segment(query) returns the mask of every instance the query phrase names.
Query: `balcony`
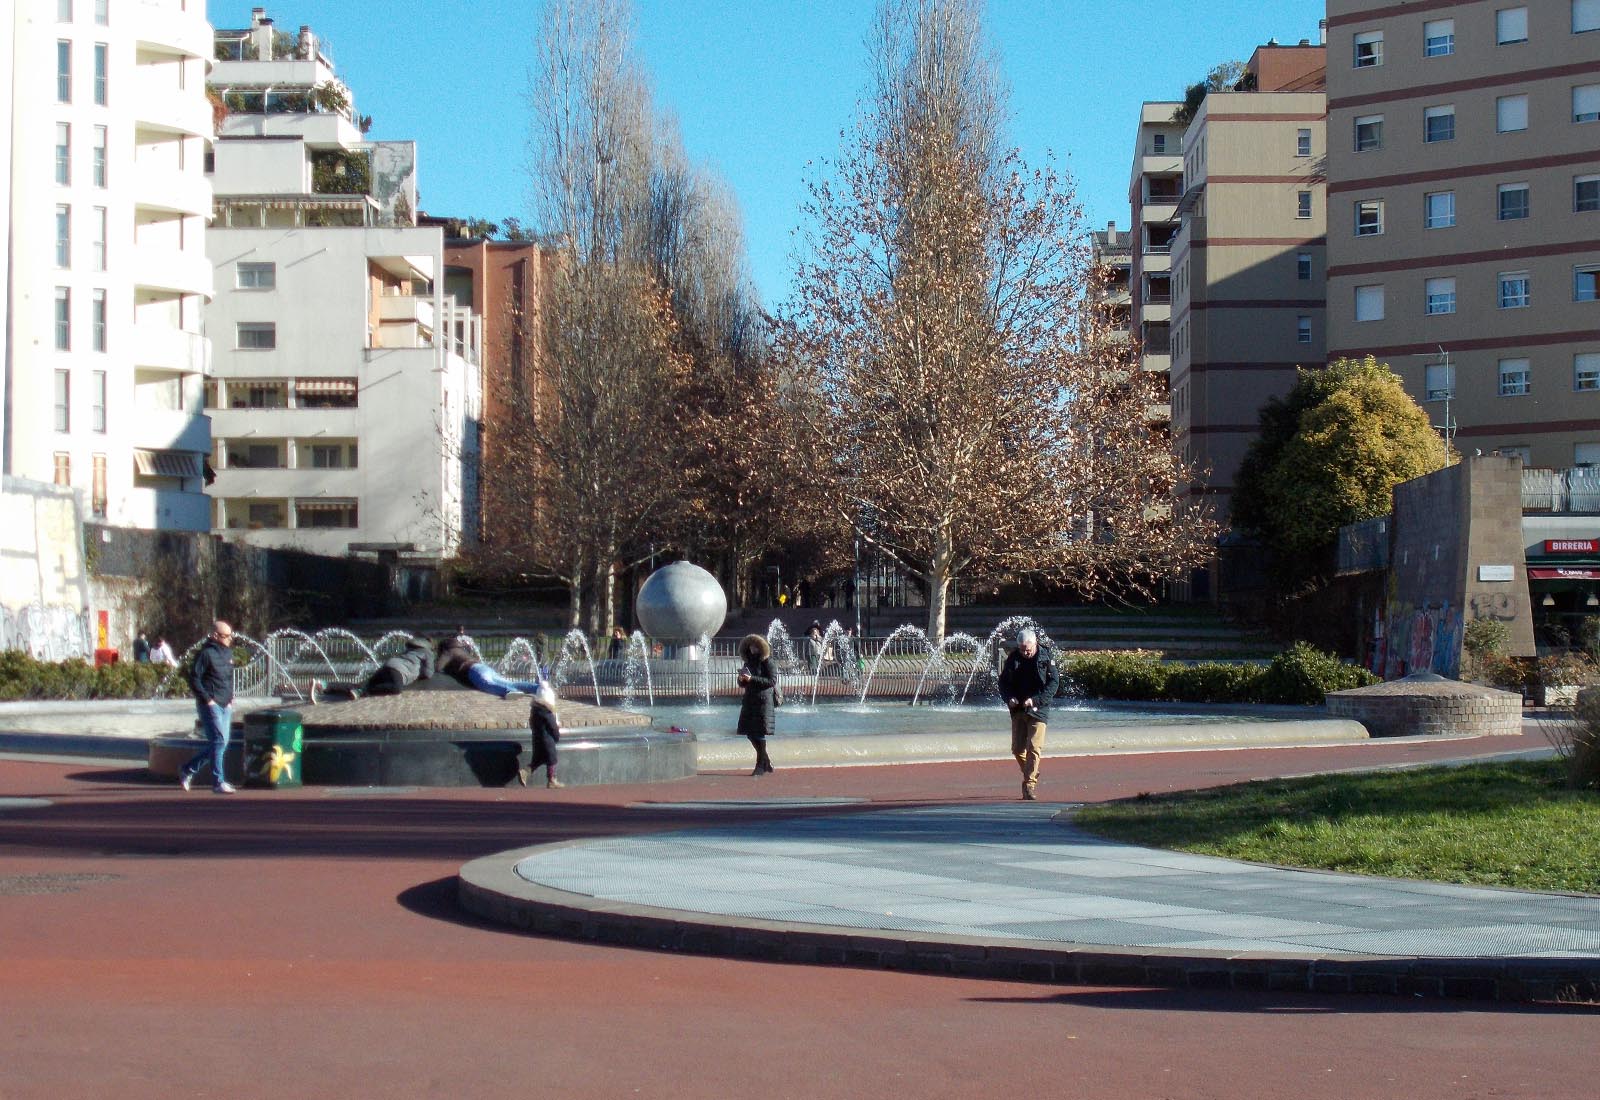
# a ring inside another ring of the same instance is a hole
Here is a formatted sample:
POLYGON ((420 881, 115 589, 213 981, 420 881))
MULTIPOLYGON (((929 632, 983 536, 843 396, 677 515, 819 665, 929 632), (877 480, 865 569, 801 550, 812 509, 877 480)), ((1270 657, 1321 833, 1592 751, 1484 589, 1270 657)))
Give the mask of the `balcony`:
POLYGON ((433 300, 429 298, 405 295, 383 295, 378 298, 378 317, 381 322, 402 322, 420 325, 432 332, 435 317, 433 300))
POLYGON ((141 208, 191 216, 209 217, 212 211, 212 188, 209 180, 198 171, 185 170, 156 162, 135 164, 133 185, 134 201, 141 208))
POLYGON ((1169 198, 1152 198, 1147 200, 1141 205, 1140 214, 1142 223, 1166 223, 1174 220, 1177 214, 1178 206, 1178 198, 1174 196, 1169 198))
POLYGON ((320 497, 339 498, 357 498, 367 488, 363 472, 356 469, 320 469, 227 467, 216 471, 216 479, 210 490, 212 496, 245 499, 295 497, 312 501, 320 497))
POLYGON ((188 11, 176 0, 135 0, 129 10, 119 13, 127 17, 134 28, 139 49, 152 52, 189 57, 210 57, 213 51, 211 26, 207 23, 203 6, 193 4, 188 11))
POLYGON ((1175 151, 1167 153, 1148 153, 1140 157, 1138 168, 1141 175, 1150 176, 1181 175, 1183 168, 1183 161, 1180 152, 1175 151))
POLYGON ((156 245, 137 244, 134 251, 133 268, 134 282, 139 286, 186 294, 198 294, 210 299, 213 295, 214 271, 211 262, 203 251, 188 251, 156 245))
POLYGON ((134 325, 132 329, 132 353, 135 367, 195 374, 209 374, 211 351, 211 341, 205 337, 165 326, 147 323, 134 325))
POLYGON ((138 408, 135 413, 135 422, 130 434, 132 446, 138 449, 161 451, 209 452, 211 448, 211 421, 208 416, 185 410, 138 408))
POLYGON ((1141 356, 1141 370, 1153 373, 1170 373, 1171 363, 1170 353, 1165 351, 1146 351, 1141 356))
POLYGON ((133 488, 125 497, 120 520, 126 526, 148 529, 193 531, 209 531, 211 526, 211 500, 203 491, 187 492, 170 489, 133 488))
MULTIPOLYGON (((308 89, 322 83, 336 79, 333 68, 326 58, 320 56, 314 60, 304 60, 289 58, 267 61, 249 60, 214 62, 209 82, 220 89, 273 87, 280 90, 298 87, 308 89)), ((211 51, 208 43, 207 54, 211 51)))
POLYGON ((1169 297, 1158 302, 1154 297, 1145 299, 1141 305, 1140 320, 1145 323, 1170 323, 1172 311, 1169 297))
POLYGON ((177 88, 165 82, 159 83, 148 76, 133 80, 132 99, 132 112, 139 127, 169 134, 211 137, 214 132, 212 106, 202 90, 177 88))
POLYGON ((1525 468, 1522 473, 1522 509, 1524 513, 1569 513, 1600 514, 1600 467, 1578 467, 1565 469, 1525 468))
POLYGON ((226 138, 281 138, 286 137, 303 138, 310 146, 326 148, 352 148, 365 140, 359 129, 343 115, 332 113, 236 113, 228 116, 223 122, 219 136, 226 138))

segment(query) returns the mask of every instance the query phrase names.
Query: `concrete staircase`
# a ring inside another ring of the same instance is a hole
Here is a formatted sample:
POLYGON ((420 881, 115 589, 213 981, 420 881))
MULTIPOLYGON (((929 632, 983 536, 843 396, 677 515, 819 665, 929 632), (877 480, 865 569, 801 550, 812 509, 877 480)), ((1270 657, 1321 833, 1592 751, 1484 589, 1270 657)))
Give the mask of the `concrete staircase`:
MULTIPOLYGON (((1279 650, 1269 639, 1227 621, 1211 607, 1071 605, 1025 607, 981 606, 951 607, 947 613, 947 634, 961 632, 983 639, 1004 619, 1024 615, 1032 617, 1061 650, 1070 652, 1156 650, 1179 660, 1268 658, 1279 650)), ((825 625, 835 619, 846 625, 855 625, 855 610, 836 607, 775 610, 767 607, 732 612, 720 636, 736 636, 751 632, 764 633, 774 618, 780 619, 793 637, 803 633, 814 619, 825 625)), ((882 638, 904 623, 925 628, 927 610, 918 606, 862 610, 862 622, 868 637, 882 638)))

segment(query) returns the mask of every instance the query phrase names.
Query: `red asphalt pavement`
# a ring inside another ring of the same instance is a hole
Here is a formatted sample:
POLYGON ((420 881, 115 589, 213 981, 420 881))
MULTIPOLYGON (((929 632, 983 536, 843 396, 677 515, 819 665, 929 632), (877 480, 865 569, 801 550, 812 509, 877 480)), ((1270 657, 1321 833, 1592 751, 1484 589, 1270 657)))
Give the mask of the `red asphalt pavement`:
MULTIPOLYGON (((227 798, 148 783, 142 771, 0 760, 0 797, 48 797, 49 808, 0 811, 0 1100, 46 1097, 497 1097, 974 1097, 983 1095, 1160 1098, 1595 1097, 1592 1057, 1600 1016, 1596 1009, 1358 997, 1069 987, 726 960, 602 947, 523 935, 474 921, 455 907, 454 873, 470 858, 528 844, 769 816, 776 811, 654 810, 629 804, 752 797, 861 797, 878 806, 1015 798, 1015 768, 1002 762, 781 771, 765 779, 716 774, 674 783, 558 791, 246 792, 227 798)), ((1312 771, 1495 753, 1542 745, 1537 738, 1047 759, 1041 793, 1047 800, 1084 801, 1312 771)))

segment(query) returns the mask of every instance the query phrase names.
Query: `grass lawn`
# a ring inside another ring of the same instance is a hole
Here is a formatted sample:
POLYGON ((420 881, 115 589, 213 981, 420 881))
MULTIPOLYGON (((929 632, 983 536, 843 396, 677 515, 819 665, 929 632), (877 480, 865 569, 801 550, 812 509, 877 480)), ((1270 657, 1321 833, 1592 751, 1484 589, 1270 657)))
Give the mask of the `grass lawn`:
POLYGON ((1126 842, 1281 865, 1446 882, 1600 894, 1600 792, 1568 789, 1560 760, 1512 762, 1258 782, 1211 790, 1152 796, 1082 808, 1074 820, 1087 831, 1126 842))

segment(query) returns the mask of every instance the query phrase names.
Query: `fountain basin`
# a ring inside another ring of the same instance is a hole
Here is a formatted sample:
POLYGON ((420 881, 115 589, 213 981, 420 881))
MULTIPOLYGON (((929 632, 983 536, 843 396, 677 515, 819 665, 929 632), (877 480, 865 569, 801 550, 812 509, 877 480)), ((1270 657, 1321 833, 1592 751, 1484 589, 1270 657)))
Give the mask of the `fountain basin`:
MULTIPOLYGON (((308 785, 361 786, 504 786, 513 781, 530 750, 527 699, 502 700, 453 685, 391 696, 298 708, 304 729, 300 777, 308 785)), ((559 773, 564 783, 575 786, 677 779, 696 773, 693 737, 651 729, 646 716, 564 701, 557 707, 563 722, 559 773)), ((200 738, 163 737, 150 742, 149 769, 153 775, 176 779, 178 769, 204 745, 200 738)), ((237 741, 230 745, 228 764, 231 780, 243 775, 243 753, 237 741)))

